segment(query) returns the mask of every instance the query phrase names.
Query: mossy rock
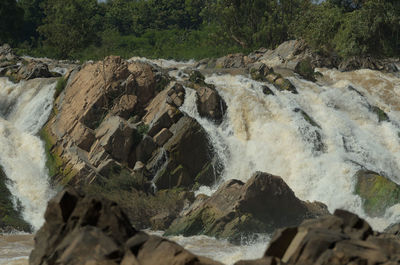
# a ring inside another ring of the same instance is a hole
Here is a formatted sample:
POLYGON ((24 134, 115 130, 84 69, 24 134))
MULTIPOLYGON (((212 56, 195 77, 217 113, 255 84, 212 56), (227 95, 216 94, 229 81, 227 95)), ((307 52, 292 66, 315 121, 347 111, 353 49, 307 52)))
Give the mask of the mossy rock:
POLYGON ((389 117, 388 116, 383 110, 376 106, 372 106, 371 109, 371 111, 377 115, 379 123, 380 122, 385 121, 389 121, 389 117))
POLYGON ((315 82, 316 80, 315 76, 316 76, 315 72, 314 71, 314 67, 312 67, 311 60, 310 58, 307 58, 302 60, 296 65, 295 70, 296 74, 297 73, 305 79, 311 81, 315 82))
POLYGON ((361 170, 356 173, 356 180, 355 193, 361 197, 363 201, 363 207, 366 213, 372 217, 382 216, 385 213, 386 209, 400 202, 400 186, 395 183, 384 176, 372 171, 361 170))
POLYGON ((6 231, 10 230, 15 229, 20 231, 31 232, 32 230, 31 226, 22 218, 21 213, 22 207, 18 206, 15 210, 12 198, 12 194, 8 189, 6 184, 9 180, 5 174, 2 168, 0 166, 0 231, 2 230, 6 231))
POLYGON ((201 71, 195 70, 194 70, 190 72, 189 77, 189 81, 194 83, 202 85, 205 84, 205 79, 204 75, 199 72, 201 71))
POLYGON ((284 91, 288 91, 294 94, 298 94, 298 92, 296 88, 289 80, 282 77, 278 77, 274 82, 274 84, 279 90, 284 91))

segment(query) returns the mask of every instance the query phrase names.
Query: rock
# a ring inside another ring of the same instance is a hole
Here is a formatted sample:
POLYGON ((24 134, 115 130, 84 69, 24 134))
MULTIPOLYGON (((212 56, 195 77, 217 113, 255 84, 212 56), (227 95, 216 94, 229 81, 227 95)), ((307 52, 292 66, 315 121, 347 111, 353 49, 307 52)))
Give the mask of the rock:
POLYGON ((114 115, 116 115, 121 117, 126 120, 130 118, 133 114, 137 103, 137 97, 134 95, 122 95, 121 97, 116 104, 112 107, 111 112, 114 115))
POLYGON ((215 68, 244 68, 248 62, 249 59, 242 54, 240 53, 236 53, 238 54, 230 54, 221 58, 217 59, 215 64, 215 68))
POLYGON ((209 198, 198 203, 195 202, 190 208, 182 213, 172 224, 166 232, 166 235, 181 234, 185 236, 189 236, 203 234, 220 238, 228 238, 234 242, 239 242, 242 238, 250 235, 254 233, 269 233, 278 228, 290 225, 295 225, 308 218, 314 218, 319 216, 328 214, 326 206, 318 208, 307 202, 304 202, 296 198, 293 192, 280 177, 275 176, 265 173, 257 172, 248 180, 246 184, 237 180, 229 180, 223 185, 209 198))
POLYGON ((173 123, 173 121, 168 113, 168 111, 166 110, 157 118, 153 119, 152 123, 150 124, 150 128, 147 134, 152 137, 153 137, 157 134, 164 128, 169 128, 173 123))
POLYGON ((274 84, 279 90, 284 91, 288 91, 294 94, 298 94, 296 87, 287 79, 280 77, 278 77, 274 82, 274 84))
POLYGON ((314 68, 311 63, 311 58, 308 57, 299 61, 295 67, 294 71, 305 79, 314 82, 316 81, 315 75, 314 68))
POLYGON ((262 89, 263 93, 266 95, 275 95, 274 93, 268 86, 264 85, 263 84, 262 89))
POLYGON ((117 116, 108 116, 101 124, 99 128, 96 131, 95 139, 98 139, 96 144, 102 147, 114 158, 118 161, 127 161, 128 156, 133 146, 136 129, 128 124, 125 120, 117 116))
POLYGON ((360 196, 363 200, 363 208, 367 214, 373 217, 381 216, 385 213, 386 209, 400 202, 400 186, 395 183, 389 179, 375 172, 370 171, 366 170, 360 170, 355 174, 356 180, 355 193, 360 196))
POLYGON ((199 111, 200 116, 205 117, 212 120, 218 124, 219 124, 223 121, 223 117, 226 111, 227 107, 225 101, 221 97, 214 87, 208 86, 196 86, 195 88, 198 96, 196 101, 197 105, 198 113, 199 111))
MULTIPOLYGON (((187 116, 184 116, 175 124, 170 129, 173 135, 164 146, 164 147, 168 154, 169 160, 165 168, 159 171, 154 181, 158 189, 165 189, 180 186, 192 188, 196 181, 196 177, 212 163, 214 155, 212 148, 209 144, 207 134, 197 121, 187 116)), ((216 179, 215 173, 212 171, 212 178, 216 179)))
POLYGON ((119 264, 130 265, 139 264, 143 265, 160 264, 171 265, 175 264, 188 265, 221 265, 211 260, 190 253, 177 244, 156 236, 151 236, 136 230, 132 227, 127 217, 117 204, 108 200, 82 195, 70 189, 61 192, 49 202, 45 215, 45 223, 35 236, 35 246, 29 257, 29 265, 55 264, 62 265, 114 265, 119 264))
POLYGON ((18 80, 28 80, 36 78, 44 78, 53 77, 53 74, 49 72, 48 65, 46 64, 32 61, 26 65, 21 65, 17 72, 18 80))
POLYGON ((156 142, 158 146, 162 146, 173 136, 172 132, 167 129, 168 128, 163 128, 160 132, 153 137, 153 140, 156 142))
POLYGON ((214 86, 209 84, 205 83, 205 78, 200 72, 196 70, 191 70, 189 77, 189 81, 186 85, 196 90, 197 98, 196 102, 198 111, 201 116, 212 120, 218 124, 222 123, 224 113, 225 113, 227 107, 225 102, 216 90, 214 86))
POLYGON ((137 161, 146 162, 151 156, 153 152, 157 149, 157 145, 153 140, 152 138, 147 135, 145 135, 142 140, 139 144, 136 149, 136 157, 137 161))
MULTIPOLYGON (((285 264, 289 265, 302 264, 319 264, 324 265, 332 264, 336 265, 343 264, 393 264, 389 262, 398 262, 400 252, 398 247, 400 243, 398 239, 392 235, 373 232, 369 224, 357 216, 349 212, 342 210, 336 210, 334 216, 328 216, 303 222, 300 226, 277 231, 271 240, 269 245, 262 260, 269 258, 275 258, 275 264, 285 264)), ((244 264, 260 264, 250 262, 244 264)))
POLYGON ((260 62, 257 62, 249 66, 249 71, 251 78, 257 81, 266 81, 266 76, 274 71, 265 64, 260 62))

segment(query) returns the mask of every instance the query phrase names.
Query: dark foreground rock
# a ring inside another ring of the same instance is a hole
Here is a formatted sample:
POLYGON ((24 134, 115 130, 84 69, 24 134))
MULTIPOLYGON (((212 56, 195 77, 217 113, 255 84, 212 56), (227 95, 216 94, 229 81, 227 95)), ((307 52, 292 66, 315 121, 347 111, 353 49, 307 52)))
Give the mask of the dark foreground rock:
POLYGON ((186 265, 205 264, 214 265, 221 264, 205 258, 197 256, 187 251, 177 244, 156 236, 152 236, 134 229, 123 211, 113 202, 103 199, 84 196, 73 190, 64 190, 49 202, 45 215, 45 223, 35 236, 35 247, 30 256, 29 265, 36 265, 43 264, 50 265, 54 264, 61 265, 93 265, 103 264, 111 265, 115 264, 132 265, 175 264, 186 265))
POLYGON ((188 236, 204 234, 221 238, 228 238, 234 242, 239 242, 244 237, 250 236, 254 233, 271 233, 277 228, 300 224, 304 219, 317 217, 322 215, 329 214, 325 205, 321 203, 315 203, 304 202, 295 197, 294 193, 280 177, 275 176, 265 173, 257 172, 250 178, 246 184, 238 180, 230 180, 223 185, 209 198, 204 198, 204 196, 199 196, 189 209, 183 212, 179 218, 175 220, 166 232, 166 235, 181 234, 188 236))
POLYGON ((267 249, 263 258, 255 261, 240 261, 234 265, 262 265, 285 264, 289 265, 302 264, 334 265, 345 264, 399 264, 400 260, 400 242, 398 236, 394 233, 378 233, 373 231, 367 222, 352 213, 342 210, 336 210, 333 216, 326 216, 316 220, 310 220, 303 222, 299 227, 287 228, 277 231, 271 241, 267 249))
MULTIPOLYGON (((45 215, 45 223, 35 236, 35 247, 30 256, 29 265, 99 265, 152 265, 156 264, 175 265, 218 265, 222 264, 193 254, 176 244, 162 237, 149 235, 132 227, 126 215, 116 203, 96 197, 85 196, 71 189, 62 191, 49 202, 45 215)), ((331 265, 350 264, 354 265, 377 264, 391 265, 400 263, 400 254, 399 225, 393 225, 384 233, 374 232, 368 223, 354 214, 343 210, 336 210, 334 215, 326 215, 318 219, 306 220, 298 226, 277 230, 272 238, 266 251, 261 259, 235 262, 235 265, 301 265, 306 264, 331 265)), ((251 192, 257 183, 246 184, 249 191, 246 195, 250 202, 255 203, 249 198, 260 199, 251 192)), ((283 195, 288 193, 270 182, 276 192, 283 195)), ((298 205, 297 201, 292 199, 291 203, 298 205)))

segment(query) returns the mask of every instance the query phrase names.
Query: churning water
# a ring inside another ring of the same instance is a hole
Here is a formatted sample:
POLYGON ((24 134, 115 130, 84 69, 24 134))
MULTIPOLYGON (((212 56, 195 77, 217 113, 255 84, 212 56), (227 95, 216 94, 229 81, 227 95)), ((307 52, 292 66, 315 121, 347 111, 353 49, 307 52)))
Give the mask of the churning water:
MULTIPOLYGON (((206 81, 215 85, 218 91, 227 103, 228 108, 223 122, 219 125, 200 117, 196 108, 196 92, 186 87, 186 98, 181 110, 197 120, 205 129, 224 169, 220 182, 235 178, 245 181, 257 170, 281 176, 300 199, 325 202, 331 212, 338 208, 350 210, 367 219, 374 229, 381 230, 391 223, 400 221, 400 204, 387 209, 384 216, 373 218, 366 216, 361 205, 361 199, 354 194, 355 174, 361 168, 378 172, 400 184, 400 75, 363 70, 346 73, 325 69, 316 69, 324 75, 318 82, 309 82, 296 76, 288 78, 298 89, 298 94, 278 90, 271 84, 254 81, 244 76, 220 75, 208 75, 206 81), (373 107, 378 107, 388 115, 390 121, 380 121, 377 115, 372 111, 373 107), (266 84, 275 95, 265 95, 263 91, 266 84)), ((54 87, 54 82, 39 79, 15 85, 0 77, 0 162, 8 177, 13 180, 10 190, 21 202, 24 207, 23 216, 37 229, 42 223, 42 216, 51 192, 47 182, 43 145, 36 135, 46 120, 51 110, 54 87)), ((240 259, 261 257, 266 247, 268 236, 247 246, 235 247, 226 242, 203 236, 187 237, 170 237, 196 254, 205 255, 228 264, 240 259)), ((168 61, 151 61, 163 66, 183 68, 193 63, 179 64, 168 61)), ((198 192, 212 194, 218 187, 218 182, 213 188, 201 187, 198 192)))
POLYGON ((52 108, 55 83, 55 79, 36 79, 28 81, 23 81, 17 84, 12 83, 5 78, 0 78, 0 163, 6 175, 11 181, 8 187, 14 196, 15 203, 19 201, 23 209, 22 214, 23 218, 31 224, 34 230, 39 229, 43 222, 43 214, 47 206, 47 202, 53 194, 49 186, 48 181, 47 170, 45 165, 46 157, 43 144, 37 134, 47 120, 52 108))

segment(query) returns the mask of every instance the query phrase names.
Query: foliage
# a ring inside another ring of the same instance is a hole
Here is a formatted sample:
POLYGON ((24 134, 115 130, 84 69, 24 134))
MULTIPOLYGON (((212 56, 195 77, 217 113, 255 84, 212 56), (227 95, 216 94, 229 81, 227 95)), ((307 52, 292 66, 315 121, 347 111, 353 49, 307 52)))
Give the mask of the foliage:
POLYGON ((85 47, 97 38, 96 33, 99 29, 99 23, 101 19, 97 2, 96 0, 45 0, 42 5, 45 17, 43 21, 43 25, 39 26, 38 30, 45 39, 45 44, 57 48, 57 57, 66 58, 72 56, 76 52, 85 47))
POLYGON ((23 11, 17 6, 17 2, 14 0, 1 0, 0 3, 0 44, 5 42, 9 42, 13 43, 16 39, 15 36, 16 32, 20 29, 22 20, 23 11))
POLYGON ((7 184, 10 180, 6 176, 3 170, 0 165, 0 231, 3 229, 7 229, 11 228, 16 229, 22 231, 31 231, 30 225, 25 222, 22 218, 21 213, 20 215, 21 210, 21 206, 18 206, 16 211, 12 199, 12 195, 7 186, 7 184))
POLYGON ((55 100, 61 93, 65 88, 66 84, 67 84, 67 80, 63 77, 59 77, 61 78, 58 78, 57 83, 55 88, 55 92, 54 96, 55 100))
POLYGON ((105 1, 88 0, 2 0, 0 4, 0 42, 19 42, 17 54, 86 60, 103 58, 110 54, 119 55, 126 58, 134 56, 143 56, 151 58, 160 57, 168 59, 197 59, 223 56, 229 53, 240 52, 249 52, 260 47, 273 48, 285 40, 296 38, 305 39, 314 50, 322 54, 337 55, 343 58, 354 56, 398 56, 400 52, 400 0, 327 0, 323 1, 305 0, 250 0, 246 1, 230 0, 109 0, 105 1))

